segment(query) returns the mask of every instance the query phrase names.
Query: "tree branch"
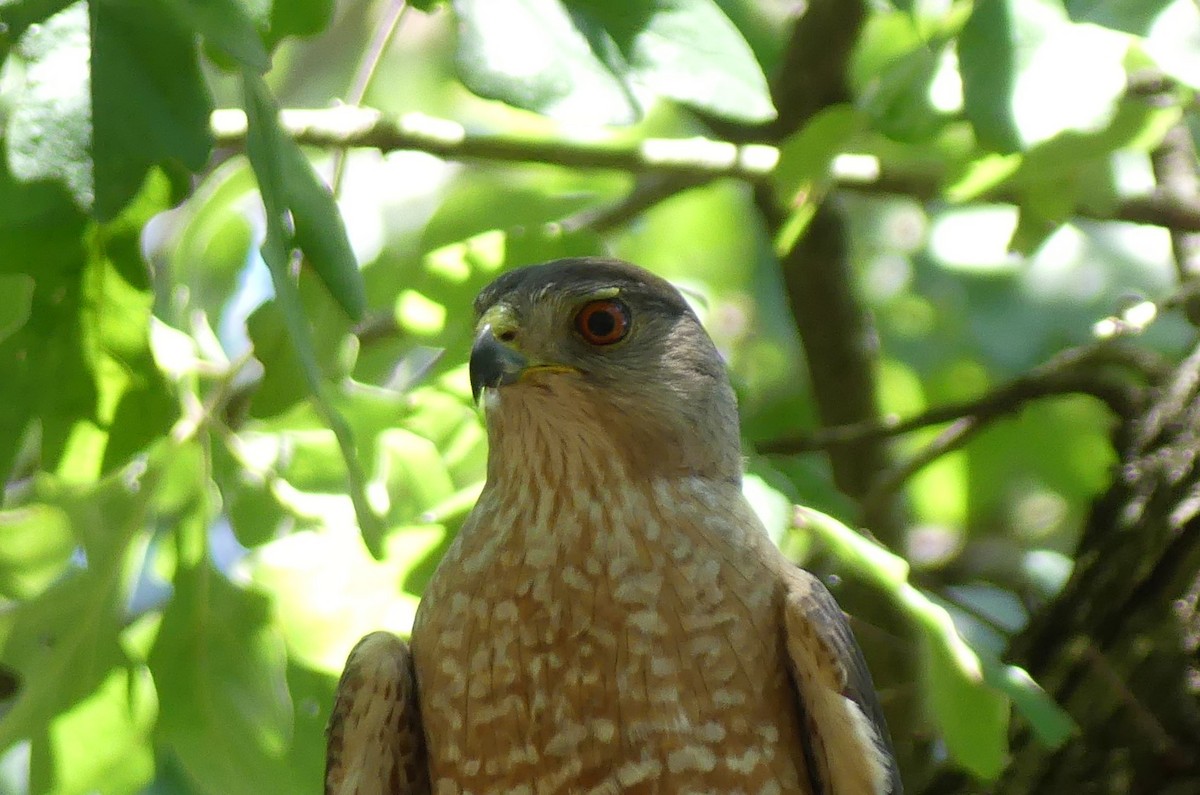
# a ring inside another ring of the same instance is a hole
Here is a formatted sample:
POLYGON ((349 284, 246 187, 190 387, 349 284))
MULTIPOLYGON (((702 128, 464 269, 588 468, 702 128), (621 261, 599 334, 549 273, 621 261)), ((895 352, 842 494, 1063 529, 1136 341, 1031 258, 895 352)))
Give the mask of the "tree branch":
MULTIPOLYGON (((558 138, 469 132, 457 122, 412 112, 393 119, 374 109, 350 106, 318 110, 285 109, 281 115, 282 126, 301 144, 327 148, 358 147, 383 151, 416 150, 451 159, 476 159, 554 164, 574 168, 617 170, 636 173, 677 174, 703 178, 732 177, 753 180, 763 180, 771 174, 780 156, 777 148, 758 144, 738 144, 704 138, 583 141, 558 138)), ((217 147, 243 148, 247 129, 245 113, 238 109, 219 109, 211 115, 211 126, 217 147)))
MULTIPOLYGON (((731 177, 764 184, 772 175, 780 155, 776 147, 763 144, 739 144, 709 138, 577 141, 554 138, 471 132, 455 121, 409 113, 394 119, 367 107, 343 106, 329 109, 284 111, 281 118, 284 128, 301 144, 326 148, 373 148, 385 152, 404 150, 422 151, 449 159, 470 159, 551 164, 569 167, 685 177, 697 184, 716 178, 731 177)), ((1200 232, 1200 197, 1177 195, 1161 189, 1147 194, 1125 198, 1110 208, 1078 206, 1073 213, 1078 217, 1101 221, 1118 221, 1159 226, 1181 232, 1200 232)), ((832 188, 866 193, 899 194, 927 201, 939 198, 943 185, 938 176, 884 168, 868 175, 834 161, 832 188)), ((240 109, 219 109, 212 114, 211 126, 217 147, 240 149, 245 145, 246 117, 240 109)), ((1019 196, 1002 189, 975 197, 975 202, 1019 203, 1019 196)))
MULTIPOLYGON (((1126 379, 1118 379, 1098 368, 1104 366, 1118 366, 1138 373, 1146 380, 1152 382, 1161 376, 1161 363, 1147 360, 1144 352, 1106 340, 1066 351, 1019 377, 973 400, 936 407, 904 420, 892 416, 877 420, 818 429, 810 434, 767 441, 755 447, 763 454, 794 454, 853 444, 866 440, 894 437, 936 425, 955 422, 953 440, 960 444, 977 428, 957 426, 960 420, 969 419, 979 422, 988 422, 1017 411, 1029 402, 1040 398, 1070 394, 1086 394, 1100 399, 1119 416, 1131 417, 1139 410, 1144 399, 1140 389, 1131 386, 1126 379)), ((947 444, 950 439, 943 439, 930 448, 947 444)))

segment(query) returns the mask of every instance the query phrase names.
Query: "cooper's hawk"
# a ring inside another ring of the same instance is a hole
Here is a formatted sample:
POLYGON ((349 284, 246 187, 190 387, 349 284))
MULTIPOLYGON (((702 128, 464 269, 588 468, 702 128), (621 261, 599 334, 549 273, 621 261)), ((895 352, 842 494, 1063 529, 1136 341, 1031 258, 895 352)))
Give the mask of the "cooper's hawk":
POLYGON ((331 719, 327 793, 822 793, 832 795, 899 793, 902 788, 871 679, 845 619, 825 587, 778 552, 741 492, 742 462, 735 398, 719 354, 680 293, 665 281, 625 262, 575 258, 516 270, 497 278, 476 300, 478 326, 470 361, 472 388, 485 404, 490 448, 486 487, 425 592, 412 633, 412 651, 390 636, 370 635, 351 654, 331 719))

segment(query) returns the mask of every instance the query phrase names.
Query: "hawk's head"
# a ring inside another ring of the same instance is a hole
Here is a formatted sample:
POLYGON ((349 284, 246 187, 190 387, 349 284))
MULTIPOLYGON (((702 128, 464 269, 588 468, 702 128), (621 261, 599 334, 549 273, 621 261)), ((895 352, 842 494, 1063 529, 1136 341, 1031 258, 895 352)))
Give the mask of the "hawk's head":
POLYGON ((663 469, 737 481, 740 477, 740 444, 735 400, 720 355, 679 291, 663 279, 631 264, 612 259, 576 258, 522 268, 504 274, 481 292, 475 304, 478 321, 470 362, 471 385, 477 398, 485 391, 493 450, 515 443, 514 433, 560 441, 593 456, 606 447, 652 475, 663 469))

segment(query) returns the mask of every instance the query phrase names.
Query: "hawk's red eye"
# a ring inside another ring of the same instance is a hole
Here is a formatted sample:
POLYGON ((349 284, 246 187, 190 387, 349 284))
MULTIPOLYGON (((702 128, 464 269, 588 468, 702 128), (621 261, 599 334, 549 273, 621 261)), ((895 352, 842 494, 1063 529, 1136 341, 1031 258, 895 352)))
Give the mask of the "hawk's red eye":
POLYGON ((608 345, 618 342, 627 335, 629 328, 629 312, 624 304, 616 300, 605 299, 589 302, 576 314, 575 323, 579 332, 587 342, 596 345, 608 345))

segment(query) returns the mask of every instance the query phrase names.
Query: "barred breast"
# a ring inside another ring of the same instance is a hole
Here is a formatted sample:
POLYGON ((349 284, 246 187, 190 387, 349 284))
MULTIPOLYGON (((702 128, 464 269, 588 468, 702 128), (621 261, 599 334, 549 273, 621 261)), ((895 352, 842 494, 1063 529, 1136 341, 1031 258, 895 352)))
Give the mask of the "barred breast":
POLYGON ((782 587, 760 558, 761 545, 770 543, 749 509, 736 516, 717 506, 744 505, 736 485, 691 479, 638 481, 617 465, 590 465, 586 478, 570 477, 569 462, 534 468, 524 481, 503 478, 489 487, 428 588, 414 629, 413 645, 434 793, 670 792, 771 793, 808 791, 796 696, 788 674, 780 629, 782 587), (587 485, 571 489, 555 488, 560 478, 587 485))

